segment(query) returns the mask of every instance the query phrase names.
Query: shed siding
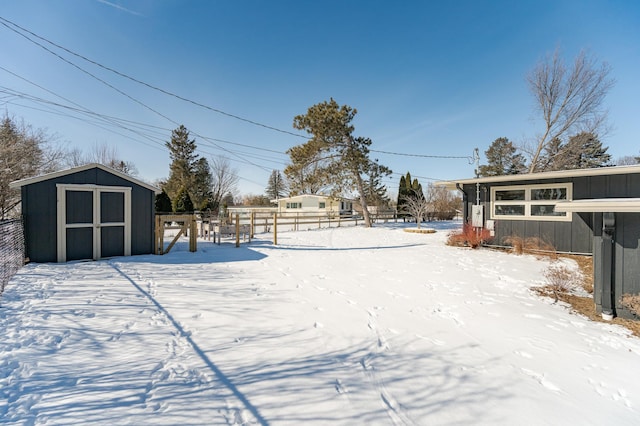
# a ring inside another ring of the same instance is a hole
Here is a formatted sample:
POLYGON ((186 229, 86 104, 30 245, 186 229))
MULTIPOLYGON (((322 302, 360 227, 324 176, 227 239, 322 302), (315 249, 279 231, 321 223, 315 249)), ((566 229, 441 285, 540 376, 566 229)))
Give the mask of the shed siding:
POLYGON ((26 254, 29 259, 35 262, 57 262, 56 210, 57 197, 56 184, 90 184, 104 186, 132 187, 131 200, 131 255, 153 253, 154 217, 154 192, 137 184, 98 168, 94 168, 22 186, 22 192, 23 214, 27 225, 25 231, 26 254))

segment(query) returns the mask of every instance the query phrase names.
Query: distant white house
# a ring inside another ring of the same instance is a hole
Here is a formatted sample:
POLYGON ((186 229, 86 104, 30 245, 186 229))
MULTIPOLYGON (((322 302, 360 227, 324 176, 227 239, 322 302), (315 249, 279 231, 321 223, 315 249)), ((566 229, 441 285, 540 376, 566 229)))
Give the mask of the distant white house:
POLYGON ((277 211, 281 216, 292 215, 317 215, 338 216, 351 215, 353 212, 353 203, 349 200, 337 198, 326 195, 313 195, 305 194, 270 201, 277 204, 277 211))

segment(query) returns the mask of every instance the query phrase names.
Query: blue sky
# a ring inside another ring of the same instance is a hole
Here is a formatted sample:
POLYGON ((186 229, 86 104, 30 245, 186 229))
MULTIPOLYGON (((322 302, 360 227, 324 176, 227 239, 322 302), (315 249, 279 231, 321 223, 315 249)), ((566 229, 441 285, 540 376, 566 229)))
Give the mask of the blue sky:
POLYGON ((240 177, 239 194, 262 194, 271 170, 285 168, 288 158, 284 153, 289 147, 305 142, 292 127, 293 116, 305 113, 309 106, 332 98, 357 109, 354 135, 372 138, 374 150, 415 155, 372 154, 396 173, 385 182, 395 194, 400 176, 408 171, 422 181, 473 177, 474 166, 465 158, 443 159, 423 156, 470 157, 476 147, 482 154, 498 136, 520 143, 541 129, 525 77, 542 58, 559 48, 569 63, 582 48, 611 66, 616 84, 606 100, 612 132, 601 139, 614 158, 640 154, 640 2, 634 1, 370 1, 309 1, 55 0, 0 0, 0 17, 87 58, 149 84, 212 108, 206 109, 159 92, 116 75, 35 38, 54 52, 124 93, 119 92, 46 51, 5 26, 0 25, 0 108, 57 138, 59 142, 88 151, 96 144, 114 145, 121 156, 135 163, 143 180, 151 181, 168 176, 169 157, 164 145, 177 125, 184 124, 196 139, 202 156, 227 156, 240 177), (53 102, 129 121, 115 125, 51 103, 53 102), (222 114, 216 110, 285 131, 276 131, 222 114))

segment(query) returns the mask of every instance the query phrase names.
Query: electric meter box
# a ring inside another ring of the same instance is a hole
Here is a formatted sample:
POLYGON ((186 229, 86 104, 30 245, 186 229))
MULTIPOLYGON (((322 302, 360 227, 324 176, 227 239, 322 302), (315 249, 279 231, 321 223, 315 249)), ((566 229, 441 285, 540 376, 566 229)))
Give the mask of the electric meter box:
POLYGON ((483 205, 473 205, 472 208, 472 226, 475 227, 480 227, 480 228, 484 227, 484 210, 483 205))

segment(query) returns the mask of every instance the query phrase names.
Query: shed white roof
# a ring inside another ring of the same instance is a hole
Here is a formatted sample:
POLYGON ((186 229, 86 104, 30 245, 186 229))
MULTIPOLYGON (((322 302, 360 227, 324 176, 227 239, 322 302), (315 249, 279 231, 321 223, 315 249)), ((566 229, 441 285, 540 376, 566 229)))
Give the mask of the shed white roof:
POLYGON ((156 187, 112 168, 96 163, 91 163, 85 165, 69 169, 62 170, 12 182, 9 185, 11 189, 17 189, 23 186, 67 175, 92 169, 93 168, 98 168, 102 170, 115 175, 157 193, 161 193, 160 189, 156 187))

